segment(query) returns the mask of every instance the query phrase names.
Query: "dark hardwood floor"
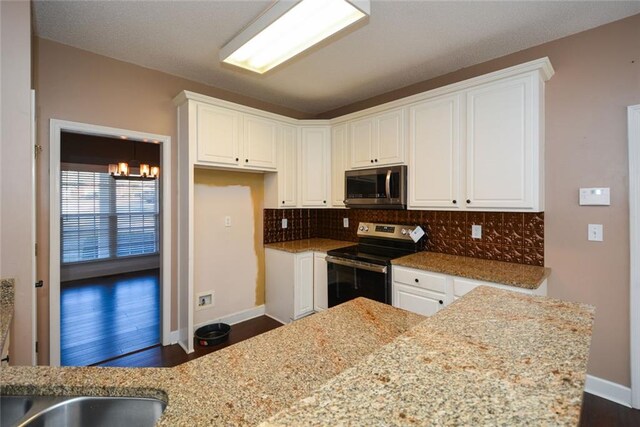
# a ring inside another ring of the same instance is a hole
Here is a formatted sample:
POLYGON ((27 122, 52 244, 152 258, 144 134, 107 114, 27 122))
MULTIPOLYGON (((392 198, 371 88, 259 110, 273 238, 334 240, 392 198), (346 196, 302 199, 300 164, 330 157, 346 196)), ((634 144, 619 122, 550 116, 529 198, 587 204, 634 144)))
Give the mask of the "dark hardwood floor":
POLYGON ((159 269, 149 270, 103 277, 61 283, 60 301, 61 317, 61 362, 63 366, 86 366, 152 346, 160 344, 160 304, 159 269))
POLYGON ((584 397, 580 422, 580 427, 599 427, 618 426, 622 427, 627 426, 640 426, 640 410, 629 408, 588 393, 584 393, 584 397))
POLYGON ((172 367, 197 358, 250 338, 281 326, 281 323, 267 316, 261 316, 250 320, 233 325, 227 341, 216 346, 203 347, 194 342, 194 352, 190 354, 186 354, 178 344, 163 347, 159 345, 128 355, 112 360, 97 364, 97 366, 126 367, 172 367))

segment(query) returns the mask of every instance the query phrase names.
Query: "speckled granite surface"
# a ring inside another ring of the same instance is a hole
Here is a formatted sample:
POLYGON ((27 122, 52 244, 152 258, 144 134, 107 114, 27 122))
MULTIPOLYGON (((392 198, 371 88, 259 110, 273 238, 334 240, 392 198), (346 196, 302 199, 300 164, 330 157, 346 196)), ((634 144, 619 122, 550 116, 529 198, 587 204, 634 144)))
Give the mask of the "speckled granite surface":
POLYGON ((4 347, 5 341, 9 332, 10 324, 13 317, 14 309, 14 279, 2 279, 0 282, 0 350, 4 347))
POLYGON ((311 395, 261 425, 265 426, 354 425, 370 426, 375 425, 578 425, 590 344, 594 310, 590 306, 540 297, 534 297, 482 286, 369 356, 361 363, 337 376, 311 395))
POLYGON ((306 239, 275 243, 265 244, 264 247, 294 253, 310 251, 324 252, 335 249, 348 246, 352 246, 356 243, 329 239, 315 238, 311 239, 306 239))
POLYGON ((155 397, 165 400, 168 404, 159 424, 168 426, 185 425, 255 425, 298 401, 344 370, 352 367, 371 353, 422 321, 424 317, 365 299, 357 299, 266 333, 174 368, 129 369, 125 368, 81 368, 13 367, 0 369, 0 394, 19 394, 23 393, 79 395, 83 394, 155 397))
POLYGON ((401 266, 474 279, 510 285, 528 289, 537 289, 550 273, 550 268, 481 259, 423 251, 407 256, 392 260, 393 266, 401 266))

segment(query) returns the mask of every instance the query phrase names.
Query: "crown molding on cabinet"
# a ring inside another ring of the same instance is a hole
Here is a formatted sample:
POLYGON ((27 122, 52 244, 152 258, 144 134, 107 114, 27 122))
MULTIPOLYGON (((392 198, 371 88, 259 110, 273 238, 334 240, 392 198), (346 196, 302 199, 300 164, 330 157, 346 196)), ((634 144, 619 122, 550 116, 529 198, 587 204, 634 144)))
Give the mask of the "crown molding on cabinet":
POLYGON ((223 100, 189 91, 181 91, 173 100, 174 105, 179 106, 190 100, 201 102, 226 108, 240 112, 251 114, 275 120, 292 125, 333 125, 364 116, 382 112, 394 108, 401 107, 431 98, 466 89, 497 80, 531 72, 537 71, 541 79, 546 82, 554 75, 555 71, 548 57, 538 59, 448 85, 369 108, 332 119, 306 119, 300 120, 223 100))

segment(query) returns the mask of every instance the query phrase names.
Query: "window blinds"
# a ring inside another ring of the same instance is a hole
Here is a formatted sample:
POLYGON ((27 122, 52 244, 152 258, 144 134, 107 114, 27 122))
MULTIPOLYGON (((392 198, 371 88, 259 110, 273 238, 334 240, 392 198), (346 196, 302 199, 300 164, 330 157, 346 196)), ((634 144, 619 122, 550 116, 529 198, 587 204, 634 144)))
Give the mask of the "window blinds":
POLYGON ((158 199, 158 180, 149 181, 115 180, 106 172, 63 170, 61 174, 61 251, 63 263, 83 262, 158 253, 159 208, 158 199))

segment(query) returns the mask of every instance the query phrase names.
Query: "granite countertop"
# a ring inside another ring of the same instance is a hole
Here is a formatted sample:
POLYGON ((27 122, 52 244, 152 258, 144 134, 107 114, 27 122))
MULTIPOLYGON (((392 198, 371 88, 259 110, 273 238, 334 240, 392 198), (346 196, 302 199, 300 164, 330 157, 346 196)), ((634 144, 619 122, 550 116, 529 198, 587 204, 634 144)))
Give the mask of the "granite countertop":
POLYGON ((481 286, 437 314, 370 355, 354 368, 345 371, 299 402, 263 423, 262 426, 359 425, 578 425, 591 338, 594 310, 591 306, 541 297, 532 296, 481 286))
POLYGON ((368 355, 425 319, 421 316, 383 304, 361 298, 303 319, 173 368, 100 368, 8 367, 0 370, 0 394, 52 394, 156 397, 169 403, 158 425, 255 425, 298 401, 344 370, 354 366, 368 355))
POLYGON ((420 252, 392 260, 393 266, 401 266, 473 279, 510 285, 528 289, 537 289, 551 272, 549 268, 467 257, 430 252, 420 252))
POLYGON ((0 350, 3 349, 5 342, 9 332, 10 326, 14 311, 14 279, 2 279, 0 282, 0 350))
POLYGON ((357 243, 330 239, 318 238, 313 238, 311 239, 306 239, 283 242, 265 244, 264 247, 293 253, 297 253, 311 251, 324 252, 348 246, 352 246, 357 243))

